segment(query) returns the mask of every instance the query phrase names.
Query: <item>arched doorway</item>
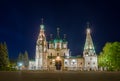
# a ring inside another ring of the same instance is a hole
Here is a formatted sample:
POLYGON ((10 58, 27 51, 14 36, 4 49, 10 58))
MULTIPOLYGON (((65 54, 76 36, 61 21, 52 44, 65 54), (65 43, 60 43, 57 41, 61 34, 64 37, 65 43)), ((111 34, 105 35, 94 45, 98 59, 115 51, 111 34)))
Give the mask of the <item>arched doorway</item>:
POLYGON ((60 57, 58 55, 55 61, 56 70, 61 70, 62 62, 60 57))

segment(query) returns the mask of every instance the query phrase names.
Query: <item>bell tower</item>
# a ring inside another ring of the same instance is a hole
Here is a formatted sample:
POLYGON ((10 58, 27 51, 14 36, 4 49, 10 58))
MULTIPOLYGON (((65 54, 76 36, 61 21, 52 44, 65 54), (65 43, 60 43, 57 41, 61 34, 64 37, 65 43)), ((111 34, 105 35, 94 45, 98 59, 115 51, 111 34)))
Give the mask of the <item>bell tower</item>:
POLYGON ((89 23, 87 23, 86 38, 86 40, 84 48, 83 56, 91 56, 96 54, 95 51, 93 43, 91 36, 91 31, 89 23))
POLYGON ((98 67, 97 60, 97 56, 95 51, 93 42, 91 36, 90 32, 91 34, 90 25, 91 24, 87 23, 86 38, 85 44, 84 48, 83 55, 85 61, 84 65, 85 63, 85 69, 89 71, 90 70, 96 70, 98 69, 97 65, 98 67))
POLYGON ((44 28, 43 19, 42 20, 42 24, 40 26, 40 32, 37 40, 36 47, 36 55, 35 60, 36 58, 35 62, 36 60, 36 69, 42 69, 47 66, 47 43, 45 34, 44 30, 45 32, 44 28))

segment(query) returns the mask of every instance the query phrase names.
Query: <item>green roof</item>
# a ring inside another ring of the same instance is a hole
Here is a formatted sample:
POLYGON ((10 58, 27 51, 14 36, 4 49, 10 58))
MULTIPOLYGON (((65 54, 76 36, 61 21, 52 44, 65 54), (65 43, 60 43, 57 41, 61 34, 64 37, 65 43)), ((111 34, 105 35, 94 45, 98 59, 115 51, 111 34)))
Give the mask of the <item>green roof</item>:
POLYGON ((54 43, 54 40, 50 40, 49 43, 54 43))
POLYGON ((53 43, 60 42, 67 43, 67 40, 59 38, 55 38, 53 41, 53 39, 49 41, 49 43, 53 43))
POLYGON ((30 59, 30 61, 35 61, 35 59, 30 59))
POLYGON ((70 58, 75 58, 73 59, 78 58, 83 58, 80 56, 70 56, 70 58))
POLYGON ((63 42, 66 43, 68 41, 65 39, 63 39, 63 42))
POLYGON ((57 39, 54 39, 54 43, 58 42, 62 42, 63 40, 59 38, 55 38, 57 39))

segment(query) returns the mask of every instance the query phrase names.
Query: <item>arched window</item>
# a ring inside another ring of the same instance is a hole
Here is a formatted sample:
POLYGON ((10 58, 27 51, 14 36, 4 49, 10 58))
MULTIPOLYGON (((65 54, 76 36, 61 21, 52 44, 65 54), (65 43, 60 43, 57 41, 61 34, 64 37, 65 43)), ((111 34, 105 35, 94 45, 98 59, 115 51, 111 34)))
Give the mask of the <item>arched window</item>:
POLYGON ((50 55, 51 59, 52 57, 52 52, 50 55))
POLYGON ((88 64, 89 65, 90 65, 89 61, 88 64))
POLYGON ((92 60, 92 58, 89 59, 92 60))
POLYGON ((52 48, 52 44, 49 44, 49 48, 52 48))
POLYGON ((59 53, 57 53, 57 56, 59 56, 59 53))
POLYGON ((82 66, 82 61, 81 64, 82 66))
POLYGON ((52 62, 50 62, 50 65, 52 65, 52 62))
POLYGON ((67 64, 66 60, 65 63, 66 64, 67 64))
POLYGON ((66 56, 64 52, 64 54, 64 59, 66 56))

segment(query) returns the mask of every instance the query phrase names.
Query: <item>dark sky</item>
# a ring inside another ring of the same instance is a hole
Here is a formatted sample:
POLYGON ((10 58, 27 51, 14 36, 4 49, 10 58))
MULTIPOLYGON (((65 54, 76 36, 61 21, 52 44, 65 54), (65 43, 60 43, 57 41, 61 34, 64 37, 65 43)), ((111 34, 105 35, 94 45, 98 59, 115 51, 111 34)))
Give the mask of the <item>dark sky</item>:
POLYGON ((36 42, 40 28, 39 26, 41 23, 41 18, 44 18, 45 32, 47 36, 47 39, 51 38, 49 36, 51 33, 54 34, 54 38, 56 35, 56 28, 60 26, 60 34, 63 38, 63 34, 67 34, 67 38, 70 50, 71 50, 72 55, 75 55, 82 54, 84 46, 86 33, 86 22, 90 21, 91 26, 92 34, 91 33, 93 40, 94 44, 97 54, 101 51, 105 43, 108 42, 120 41, 120 3, 114 0, 113 1, 109 0, 58 0, 37 0, 39 1, 33 0, 14 0, 16 1, 11 0, 7 1, 8 0, 4 0, 0 1, 0 42, 2 42, 6 41, 7 45, 8 45, 9 55, 10 58, 17 58, 17 57, 19 53, 20 52, 24 53, 25 50, 27 50, 31 59, 35 57, 35 48, 36 42))

